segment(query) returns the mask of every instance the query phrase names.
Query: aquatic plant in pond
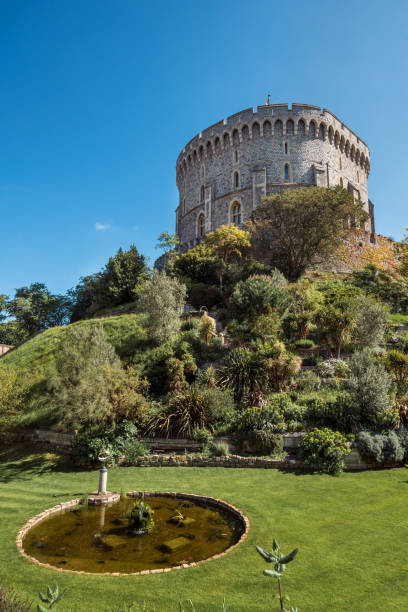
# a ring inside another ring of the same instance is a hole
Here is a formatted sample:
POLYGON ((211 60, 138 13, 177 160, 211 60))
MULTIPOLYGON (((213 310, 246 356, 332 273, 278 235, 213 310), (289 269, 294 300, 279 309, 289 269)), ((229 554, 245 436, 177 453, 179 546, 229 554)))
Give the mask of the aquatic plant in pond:
POLYGON ((129 526, 135 534, 140 534, 145 533, 153 528, 154 522, 153 517, 154 511, 149 505, 144 502, 144 495, 141 500, 138 502, 132 510, 129 517, 129 526))

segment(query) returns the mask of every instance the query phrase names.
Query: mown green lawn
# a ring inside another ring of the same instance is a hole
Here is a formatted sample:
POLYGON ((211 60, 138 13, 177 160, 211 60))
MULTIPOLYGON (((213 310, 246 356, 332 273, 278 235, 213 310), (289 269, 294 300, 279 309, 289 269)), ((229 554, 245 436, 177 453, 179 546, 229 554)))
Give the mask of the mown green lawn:
POLYGON ((56 581, 70 592, 56 610, 103 611, 123 609, 126 604, 144 604, 147 611, 177 612, 179 600, 192 599, 197 612, 219 610, 224 596, 229 605, 228 612, 279 610, 278 602, 272 598, 276 591, 276 583, 262 574, 266 565, 255 551, 256 543, 269 549, 275 536, 285 552, 298 547, 299 553, 295 561, 289 565, 283 580, 284 590, 301 612, 370 612, 408 609, 408 518, 407 514, 408 472, 404 469, 344 474, 338 478, 321 475, 284 473, 276 470, 211 468, 118 468, 109 472, 109 488, 115 490, 154 489, 192 492, 220 497, 239 507, 249 518, 251 525, 248 539, 224 558, 203 563, 200 567, 176 571, 161 575, 126 577, 102 577, 68 574, 36 567, 17 553, 15 538, 19 529, 28 519, 42 510, 96 488, 98 471, 78 471, 40 455, 10 456, 0 460, 0 579, 3 584, 14 587, 21 596, 36 598, 39 589, 56 581))

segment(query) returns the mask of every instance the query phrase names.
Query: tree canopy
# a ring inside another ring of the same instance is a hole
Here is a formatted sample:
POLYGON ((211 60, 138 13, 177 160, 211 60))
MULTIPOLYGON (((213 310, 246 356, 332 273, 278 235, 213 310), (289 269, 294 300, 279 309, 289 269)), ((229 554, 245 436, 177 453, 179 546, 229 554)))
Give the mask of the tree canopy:
POLYGON ((318 263, 333 254, 347 232, 349 223, 363 224, 368 217, 360 201, 356 202, 351 194, 340 187, 329 188, 321 187, 306 187, 293 190, 286 190, 281 193, 264 198, 260 206, 254 211, 250 220, 247 224, 254 254, 256 258, 270 265, 276 266, 291 282, 296 281, 312 263, 318 263))

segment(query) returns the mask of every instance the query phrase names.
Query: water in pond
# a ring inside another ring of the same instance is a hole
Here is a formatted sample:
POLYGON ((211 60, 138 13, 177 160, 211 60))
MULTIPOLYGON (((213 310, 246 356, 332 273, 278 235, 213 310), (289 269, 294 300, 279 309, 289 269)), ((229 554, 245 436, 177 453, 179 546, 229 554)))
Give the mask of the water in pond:
POLYGON ((143 535, 134 536, 128 526, 128 518, 138 499, 125 498, 110 506, 95 506, 79 507, 53 515, 31 528, 24 539, 23 546, 26 553, 44 563, 48 563, 59 568, 97 573, 110 572, 132 573, 148 569, 159 569, 202 560, 221 552, 238 541, 243 532, 242 524, 232 513, 186 499, 161 496, 144 498, 154 511, 154 525, 151 531, 143 535), (178 512, 186 519, 177 521, 178 512))

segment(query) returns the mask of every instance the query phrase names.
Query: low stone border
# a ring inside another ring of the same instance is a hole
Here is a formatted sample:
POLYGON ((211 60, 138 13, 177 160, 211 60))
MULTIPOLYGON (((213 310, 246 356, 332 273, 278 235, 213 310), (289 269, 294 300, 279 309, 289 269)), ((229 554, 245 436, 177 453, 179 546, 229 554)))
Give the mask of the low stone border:
POLYGON ((135 466, 140 467, 168 467, 215 467, 238 468, 265 468, 269 469, 284 468, 288 469, 293 468, 297 468, 301 465, 298 461, 293 459, 283 460, 250 456, 246 457, 237 455, 230 455, 223 457, 208 457, 201 455, 164 455, 154 454, 141 457, 135 462, 135 466))
POLYGON ((16 544, 20 553, 30 561, 39 566, 59 572, 63 572, 77 574, 83 574, 97 576, 135 576, 142 575, 166 573, 170 571, 193 567, 198 567, 202 563, 223 557, 238 546, 242 542, 247 538, 250 525, 248 518, 237 508, 223 500, 194 494, 173 492, 139 491, 133 491, 125 494, 133 499, 142 495, 149 497, 161 496, 170 497, 175 497, 194 501, 204 503, 215 508, 226 510, 239 519, 244 530, 238 541, 220 553, 199 561, 167 568, 154 569, 141 571, 132 573, 111 573, 107 572, 103 573, 98 573, 65 569, 41 562, 37 559, 29 555, 24 551, 23 544, 23 539, 26 534, 32 527, 52 514, 71 508, 81 503, 81 498, 76 499, 56 505, 52 508, 46 510, 29 520, 19 532, 16 539, 16 544))

